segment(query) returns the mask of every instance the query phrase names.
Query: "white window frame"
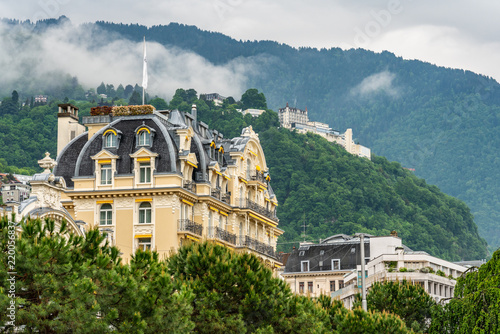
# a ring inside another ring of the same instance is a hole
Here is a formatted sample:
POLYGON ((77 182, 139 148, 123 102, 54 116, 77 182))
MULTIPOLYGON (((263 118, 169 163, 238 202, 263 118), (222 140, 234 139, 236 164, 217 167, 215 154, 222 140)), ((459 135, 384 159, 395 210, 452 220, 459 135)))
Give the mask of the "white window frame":
POLYGON ((151 161, 147 162, 139 162, 139 183, 151 183, 151 161))
POLYGON ((137 249, 140 249, 144 251, 153 249, 152 248, 152 237, 148 237, 144 238, 137 238, 137 249))
POLYGON ((138 223, 141 224, 151 224, 152 222, 152 206, 151 202, 145 201, 144 202, 140 202, 138 208, 138 223), (149 203, 149 207, 140 207, 147 203, 148 205, 149 203), (147 221, 148 215, 148 211, 149 213, 149 222, 147 221), (141 217, 143 218, 143 222, 141 222, 141 217))
POLYGON ((138 146, 151 146, 151 135, 148 131, 144 130, 143 130, 138 133, 138 146))
POLYGON ((117 146, 117 137, 114 133, 110 132, 104 136, 104 147, 107 148, 116 148, 117 146))
POLYGON ((99 225, 102 226, 106 226, 113 225, 113 208, 112 204, 108 203, 104 203, 103 205, 102 203, 99 209, 99 225), (109 208, 102 208, 106 206, 109 206, 109 208), (104 220, 103 217, 103 213, 104 215, 104 220))
POLYGON ((341 265, 340 259, 333 259, 331 260, 332 262, 332 270, 341 270, 340 264, 341 265), (335 263, 337 263, 337 269, 335 269, 335 263))
POLYGON ((301 261, 301 268, 300 266, 301 272, 308 272, 310 271, 309 260, 304 260, 306 261, 301 261), (304 264, 306 264, 307 268, 306 269, 308 270, 304 270, 304 264))
POLYGON ((112 163, 108 163, 110 164, 99 164, 100 180, 100 185, 111 185, 112 183, 112 176, 113 172, 112 163))

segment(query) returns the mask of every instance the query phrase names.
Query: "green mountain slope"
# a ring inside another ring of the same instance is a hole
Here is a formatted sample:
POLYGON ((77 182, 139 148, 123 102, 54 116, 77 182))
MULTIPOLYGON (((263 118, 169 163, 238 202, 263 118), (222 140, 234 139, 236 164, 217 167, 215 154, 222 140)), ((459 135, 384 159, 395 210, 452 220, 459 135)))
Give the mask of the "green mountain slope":
MULTIPOLYGON (((390 163, 384 158, 376 157, 371 161, 348 154, 343 148, 315 135, 304 135, 278 128, 278 115, 270 109, 257 118, 242 114, 236 111, 237 104, 230 105, 226 101, 222 107, 215 107, 212 103, 197 99, 196 91, 178 89, 168 107, 188 111, 193 102, 198 106, 198 117, 212 128, 219 130, 227 137, 239 136, 243 127, 251 125, 259 133, 272 178, 272 184, 279 201, 278 214, 281 226, 286 232, 279 241, 283 250, 288 250, 292 245, 287 242, 301 240, 302 224, 307 223, 307 239, 315 240, 339 233, 367 232, 376 235, 387 235, 395 229, 409 247, 451 260, 486 258, 486 243, 480 238, 469 209, 463 202, 444 194, 435 186, 430 186, 396 163, 390 163)), ((5 148, 0 152, 0 158, 4 158, 9 165, 32 166, 48 150, 55 155, 57 100, 46 106, 25 106, 21 108, 12 106, 12 98, 6 97, 0 107, 1 116, 0 123, 0 145, 5 148)), ((70 101, 80 106, 80 115, 86 115, 93 104, 83 101, 70 101)))
POLYGON ((104 31, 116 33, 138 42, 144 34, 149 40, 194 51, 215 64, 223 64, 238 57, 254 61, 254 75, 248 76, 248 87, 257 87, 267 95, 269 107, 276 110, 288 102, 302 109, 308 107, 310 119, 329 123, 333 128, 343 131, 349 127, 353 128, 354 134, 362 144, 371 148, 373 152, 401 162, 404 167, 416 168, 415 174, 440 187, 445 192, 466 201, 474 214, 481 234, 494 247, 500 246, 500 230, 497 225, 500 220, 500 159, 497 154, 500 143, 500 85, 493 79, 467 71, 445 68, 414 60, 404 60, 388 52, 376 53, 360 49, 344 51, 338 48, 320 50, 308 48, 296 49, 271 41, 237 41, 218 33, 202 31, 194 27, 172 23, 165 26, 146 27, 98 22, 98 26, 104 31))
MULTIPOLYGON (((303 225, 306 224, 306 240, 317 240, 338 233, 351 234, 365 232, 375 235, 388 235, 395 229, 405 244, 414 249, 426 251, 433 255, 450 260, 486 258, 486 243, 480 236, 469 209, 465 203, 441 192, 437 186, 429 185, 396 162, 389 162, 386 158, 374 156, 373 161, 351 155, 338 145, 327 141, 320 136, 311 134, 304 135, 277 128, 278 116, 271 110, 256 118, 241 115, 230 108, 216 108, 196 99, 184 102, 186 108, 193 102, 200 106, 198 116, 211 127, 220 130, 227 137, 237 136, 244 126, 252 125, 259 135, 272 179, 271 183, 279 201, 278 214, 281 228, 286 231, 279 240, 281 250, 289 251, 294 244, 303 239, 303 225)), ((181 106, 171 103, 172 108, 181 106)))
POLYGON ((396 162, 390 162, 382 157, 374 157, 372 161, 350 155, 342 148, 318 136, 297 134, 284 129, 278 130, 273 128, 263 132, 260 136, 268 163, 271 167, 272 183, 280 202, 279 210, 280 224, 286 232, 280 242, 301 240, 304 222, 307 227, 306 234, 308 239, 316 240, 337 233, 353 234, 359 232, 365 232, 377 235, 389 235, 392 230, 396 230, 406 245, 416 250, 424 250, 433 255, 452 260, 471 258, 483 258, 485 254, 485 242, 480 238, 469 209, 463 202, 443 193, 435 186, 428 185, 423 179, 419 179, 396 162))

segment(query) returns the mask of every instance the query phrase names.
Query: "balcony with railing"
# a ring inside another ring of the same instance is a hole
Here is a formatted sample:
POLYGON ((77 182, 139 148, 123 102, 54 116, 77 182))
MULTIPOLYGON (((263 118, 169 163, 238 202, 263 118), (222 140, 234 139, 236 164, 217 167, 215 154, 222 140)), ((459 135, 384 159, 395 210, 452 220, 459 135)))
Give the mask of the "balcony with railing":
POLYGON ((202 236, 202 234, 203 228, 201 224, 198 224, 188 219, 179 219, 178 222, 178 232, 189 232, 196 235, 201 236, 202 236))
POLYGON ((266 255, 273 258, 277 260, 280 260, 282 256, 276 252, 272 246, 259 241, 246 235, 247 236, 240 236, 238 242, 238 246, 242 247, 246 247, 266 255))
POLYGON ((221 199, 224 202, 228 204, 230 204, 231 196, 231 195, 229 192, 227 193, 222 194, 221 199))
POLYGON ((265 207, 255 202, 248 199, 247 199, 245 204, 245 208, 248 208, 271 219, 273 220, 277 220, 278 219, 275 212, 276 211, 272 211, 265 207))
POLYGON ((196 184, 192 181, 184 181, 184 183, 183 188, 194 193, 196 193, 196 184))
POLYGON ((248 181, 257 181, 264 184, 268 184, 267 183, 265 179, 264 174, 259 171, 255 171, 250 173, 250 177, 248 181))
POLYGON ((226 242, 232 245, 236 245, 236 235, 229 232, 221 228, 217 227, 208 227, 208 238, 213 239, 218 239, 226 242))

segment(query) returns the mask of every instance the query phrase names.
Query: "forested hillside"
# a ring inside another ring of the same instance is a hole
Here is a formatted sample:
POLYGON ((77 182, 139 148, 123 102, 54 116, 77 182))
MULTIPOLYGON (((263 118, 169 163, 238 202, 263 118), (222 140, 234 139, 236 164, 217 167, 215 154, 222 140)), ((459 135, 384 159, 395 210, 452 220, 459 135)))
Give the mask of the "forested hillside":
MULTIPOLYGON (((178 89, 169 103, 160 98, 154 98, 148 102, 159 108, 164 107, 188 111, 193 103, 197 104, 199 118, 213 128, 222 132, 226 138, 238 136, 243 128, 250 125, 258 132, 266 157, 272 179, 271 184, 279 200, 278 214, 280 225, 286 232, 279 240, 281 250, 289 250, 297 242, 304 239, 303 224, 307 225, 305 240, 317 240, 338 233, 353 234, 359 232, 365 232, 375 235, 388 235, 394 229, 408 246, 417 250, 424 250, 433 255, 452 260, 486 258, 486 243, 480 237, 468 207, 461 201, 444 194, 435 186, 430 186, 396 162, 389 162, 383 157, 374 157, 372 161, 349 154, 343 148, 316 135, 304 135, 279 128, 278 114, 269 109, 257 118, 242 114, 235 109, 244 104, 266 106, 265 96, 253 88, 245 92, 239 102, 227 98, 222 106, 216 107, 213 102, 200 99, 194 89, 178 89)), ((0 151, 0 159, 5 159, 7 165, 35 167, 36 162, 47 150, 55 156, 57 100, 48 105, 38 106, 27 104, 23 107, 13 103, 12 97, 6 97, 0 107, 3 116, 0 120, 0 145, 5 148, 0 151)), ((80 106, 80 115, 86 115, 97 102, 68 101, 80 106)), ((131 93, 130 102, 135 98, 131 93)))
POLYGON ((313 134, 304 135, 277 128, 278 120, 277 114, 270 110, 256 119, 232 110, 234 106, 216 108, 199 100, 191 99, 182 102, 183 91, 178 89, 170 106, 185 109, 192 103, 196 103, 200 110, 199 117, 213 128, 220 130, 226 137, 237 136, 244 126, 251 125, 258 131, 272 179, 271 183, 279 201, 278 213, 280 227, 286 231, 279 240, 279 249, 287 251, 300 240, 317 241, 337 233, 352 234, 362 232, 378 235, 389 235, 392 230, 396 230, 404 243, 415 250, 424 250, 435 256, 451 260, 485 258, 486 243, 480 236, 469 209, 465 203, 441 192, 438 187, 428 184, 405 169, 397 162, 390 162, 382 157, 374 156, 372 161, 349 154, 340 146, 313 134), (302 234, 306 224, 306 237, 302 234))
MULTIPOLYGON (((470 207, 481 234, 493 248, 500 246, 500 230, 497 225, 500 220, 500 177, 500 159, 497 152, 500 145, 500 85, 493 79, 462 70, 444 68, 414 60, 405 60, 387 52, 379 54, 360 49, 344 51, 338 48, 320 50, 308 48, 297 49, 271 41, 237 41, 219 33, 202 31, 194 27, 173 23, 163 26, 144 27, 144 26, 98 22, 85 25, 90 34, 86 37, 99 46, 119 37, 140 43, 144 34, 148 41, 160 43, 168 48, 175 47, 195 52, 214 64, 225 64, 236 59, 241 63, 250 62, 252 71, 247 72, 246 87, 256 87, 266 95, 269 108, 276 110, 287 102, 302 109, 308 108, 310 119, 329 123, 334 128, 342 132, 348 127, 352 127, 357 140, 378 155, 401 162, 404 167, 414 168, 417 176, 425 178, 429 184, 435 184, 446 193, 465 201, 470 207)), ((87 89, 95 87, 82 87, 76 77, 58 73, 59 83, 36 88, 28 74, 19 83, 27 87, 8 87, 9 92, 16 88, 24 99, 27 94, 44 93, 60 98, 84 99, 87 89)), ((116 92, 116 98, 129 99, 134 83, 125 83, 116 89, 103 80, 101 92, 116 92)), ((65 20, 49 20, 37 25, 10 21, 9 26, 30 25, 34 34, 65 20)), ((24 144, 13 141, 18 133, 3 141, 9 154, 24 144)), ((34 162, 25 165, 23 159, 13 162, 5 158, 10 166, 33 166, 34 162)), ((14 125, 16 115, 10 119, 14 125)), ((165 92, 164 98, 173 92, 165 92)), ((115 53, 120 50, 109 50, 115 53)))
POLYGON ((500 145, 500 85, 493 79, 467 71, 439 67, 416 60, 405 60, 388 52, 379 54, 361 49, 342 50, 338 48, 327 49, 295 48, 269 41, 237 41, 218 33, 202 31, 195 27, 172 23, 166 26, 145 27, 97 22, 99 27, 139 42, 144 34, 149 40, 194 51, 215 64, 223 64, 239 57, 253 61, 254 71, 248 77, 248 87, 258 87, 267 97, 269 107, 275 110, 289 103, 302 109, 308 108, 311 119, 325 122, 342 132, 349 127, 353 128, 355 137, 375 153, 401 162, 403 166, 415 169, 415 174, 438 186, 445 192, 466 201, 471 208, 481 233, 493 247, 500 246, 500 230, 497 225, 500 220, 500 159, 497 152, 500 145))

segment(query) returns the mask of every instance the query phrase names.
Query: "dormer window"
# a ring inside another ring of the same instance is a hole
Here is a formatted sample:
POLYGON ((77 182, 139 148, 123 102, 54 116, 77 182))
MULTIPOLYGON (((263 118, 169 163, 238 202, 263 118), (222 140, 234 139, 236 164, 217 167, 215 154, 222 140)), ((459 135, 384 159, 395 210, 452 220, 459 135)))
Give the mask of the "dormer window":
POLYGON ((156 131, 143 123, 144 124, 140 126, 135 130, 136 136, 136 147, 151 147, 153 142, 153 139, 156 131))
POLYGON ((222 167, 223 163, 223 159, 224 151, 223 147, 221 146, 218 151, 217 154, 217 160, 220 166, 222 167))
POLYGON ((148 131, 144 129, 138 133, 138 140, 139 146, 150 146, 151 140, 149 131, 148 131))
POLYGON ((121 132, 115 129, 111 128, 108 128, 103 134, 103 138, 102 136, 103 142, 103 148, 116 148, 118 147, 121 134, 121 132))
POLYGON ((112 132, 108 132, 104 137, 104 147, 107 148, 115 148, 117 143, 117 135, 112 132))
POLYGON ((209 155, 210 159, 216 160, 215 155, 215 144, 213 141, 210 145, 209 155))

